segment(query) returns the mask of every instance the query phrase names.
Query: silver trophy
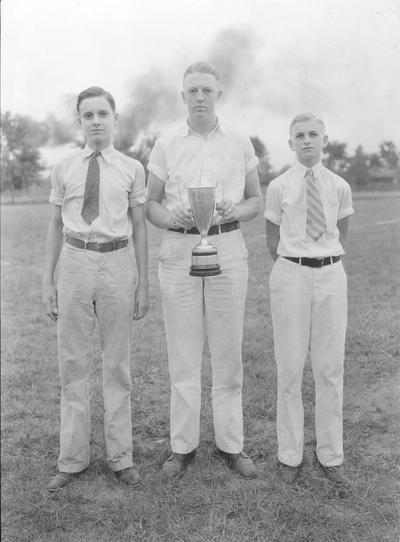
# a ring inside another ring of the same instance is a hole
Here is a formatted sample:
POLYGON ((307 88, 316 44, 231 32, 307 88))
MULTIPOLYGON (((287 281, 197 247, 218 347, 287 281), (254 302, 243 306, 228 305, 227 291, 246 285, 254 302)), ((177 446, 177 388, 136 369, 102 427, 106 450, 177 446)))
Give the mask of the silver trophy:
POLYGON ((192 251, 192 264, 190 268, 190 276, 213 276, 221 274, 220 267, 218 263, 217 250, 214 246, 209 243, 207 237, 212 222, 215 205, 215 195, 216 187, 208 186, 203 186, 199 187, 187 187, 190 206, 195 224, 199 231, 201 236, 199 244, 194 247, 192 251))

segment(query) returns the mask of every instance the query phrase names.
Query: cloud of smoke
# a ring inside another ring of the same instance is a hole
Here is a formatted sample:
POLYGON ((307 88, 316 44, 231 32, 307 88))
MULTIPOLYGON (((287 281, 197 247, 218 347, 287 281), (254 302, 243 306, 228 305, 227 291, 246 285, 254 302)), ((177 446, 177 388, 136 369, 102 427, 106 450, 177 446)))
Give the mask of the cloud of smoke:
POLYGON ((154 67, 141 76, 133 80, 129 85, 128 101, 121 114, 118 131, 118 139, 125 141, 123 146, 127 147, 134 142, 138 135, 152 129, 153 124, 161 124, 170 123, 176 120, 179 107, 179 93, 176 84, 170 82, 167 73, 154 67))
POLYGON ((253 35, 250 29, 239 29, 229 28, 218 33, 211 44, 208 55, 208 59, 217 69, 220 73, 223 86, 227 93, 237 91, 243 88, 243 84, 246 80, 248 75, 254 70, 255 62, 255 54, 257 50, 258 41, 253 35))

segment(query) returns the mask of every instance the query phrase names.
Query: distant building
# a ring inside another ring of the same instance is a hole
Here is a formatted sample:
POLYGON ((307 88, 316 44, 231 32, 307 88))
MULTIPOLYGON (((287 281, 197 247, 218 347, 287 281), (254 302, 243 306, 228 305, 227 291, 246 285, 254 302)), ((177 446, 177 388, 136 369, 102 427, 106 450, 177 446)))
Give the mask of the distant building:
POLYGON ((395 188, 400 187, 400 168, 393 169, 381 167, 374 167, 370 169, 370 184, 378 188, 395 188))

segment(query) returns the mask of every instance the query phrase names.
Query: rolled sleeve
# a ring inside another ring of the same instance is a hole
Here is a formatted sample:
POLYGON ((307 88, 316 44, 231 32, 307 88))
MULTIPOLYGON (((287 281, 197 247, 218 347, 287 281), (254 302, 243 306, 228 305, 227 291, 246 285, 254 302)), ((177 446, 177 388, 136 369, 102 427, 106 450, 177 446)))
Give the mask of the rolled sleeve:
POLYGON ((61 206, 62 205, 65 193, 65 188, 60 170, 60 166, 55 166, 52 171, 51 178, 51 187, 49 201, 50 203, 61 206))
POLYGON ((264 218, 278 226, 280 226, 281 222, 281 216, 282 212, 281 203, 281 194, 279 185, 273 181, 267 186, 264 218))
POLYGON ((164 182, 167 182, 168 178, 168 174, 167 169, 165 152, 159 140, 157 140, 151 152, 148 165, 148 170, 152 172, 155 176, 164 182))
POLYGON ((138 162, 136 172, 135 178, 132 185, 131 192, 129 196, 129 207, 133 207, 145 204, 148 198, 148 194, 147 189, 145 185, 145 173, 142 164, 138 162))
POLYGON ((339 201, 338 220, 342 219, 354 214, 354 211, 352 203, 352 198, 351 189, 348 183, 346 182, 340 187, 339 197, 339 201))

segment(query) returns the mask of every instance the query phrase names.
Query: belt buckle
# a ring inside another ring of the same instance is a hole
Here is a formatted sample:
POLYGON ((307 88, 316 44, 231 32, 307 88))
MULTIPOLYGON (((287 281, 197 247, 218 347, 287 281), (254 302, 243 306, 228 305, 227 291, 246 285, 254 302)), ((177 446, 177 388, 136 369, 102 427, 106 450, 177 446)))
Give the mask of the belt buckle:
POLYGON ((321 258, 320 260, 321 264, 320 267, 322 268, 324 265, 325 258, 321 258))

